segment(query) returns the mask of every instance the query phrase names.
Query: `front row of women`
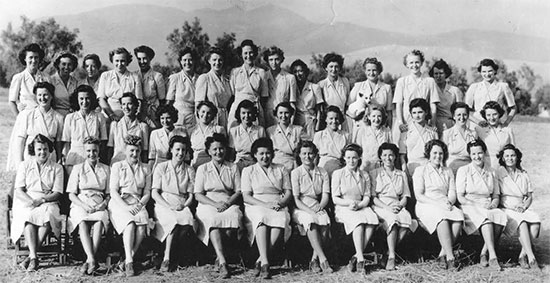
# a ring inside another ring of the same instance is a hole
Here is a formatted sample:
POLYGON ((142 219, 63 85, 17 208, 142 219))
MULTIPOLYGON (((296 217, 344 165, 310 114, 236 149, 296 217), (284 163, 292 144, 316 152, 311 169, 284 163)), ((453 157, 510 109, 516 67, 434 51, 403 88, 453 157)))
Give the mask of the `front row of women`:
MULTIPOLYGON (((346 234, 352 234, 355 252, 348 265, 349 270, 365 272, 364 250, 378 224, 386 231, 388 247, 386 270, 395 269, 395 248, 409 231, 415 231, 419 224, 430 233, 436 232, 442 248, 437 259, 443 267, 453 269, 457 267, 452 248, 463 228, 467 235, 479 231, 485 240, 480 256, 480 264, 501 270, 494 247, 504 227, 509 235, 518 231, 522 248, 518 261, 522 267, 538 268, 531 242, 540 232, 540 218, 529 209, 532 200, 532 189, 527 175, 521 168, 521 152, 510 144, 499 153, 501 168, 496 172, 485 164, 486 145, 478 140, 468 143, 467 148, 473 162, 458 169, 456 181, 452 170, 444 166, 448 153, 446 145, 437 139, 428 142, 424 151, 428 162, 415 170, 413 180, 418 221, 404 208, 411 195, 406 174, 394 166, 399 152, 396 145, 383 143, 377 151, 383 165, 369 173, 360 169, 362 150, 357 144, 347 144, 342 151, 343 168, 334 171, 330 185, 327 171, 316 165, 319 156, 317 147, 310 141, 301 141, 297 149, 299 166, 290 173, 281 165, 273 163, 274 149, 271 139, 261 138, 253 142, 251 152, 256 163, 244 168, 241 176, 236 164, 224 161, 229 142, 222 134, 215 134, 206 139, 205 147, 212 160, 198 167, 197 172, 185 162, 191 148, 189 138, 178 136, 171 137, 168 161, 156 165, 152 174, 148 165, 140 162, 141 141, 138 136, 126 136, 126 159, 113 164, 111 168, 99 162, 99 140, 87 137, 84 144, 87 159, 73 168, 67 188, 72 203, 69 218, 69 228, 72 232, 77 226, 87 259, 80 270, 85 274, 93 274, 98 268, 96 254, 102 233, 110 221, 117 232, 122 235, 125 255, 123 267, 127 275, 134 275, 133 260, 152 223, 145 207, 151 196, 156 201, 154 209, 156 224, 152 234, 166 245, 161 270, 172 269, 171 253, 178 238, 194 229, 195 219, 189 208, 194 196, 199 203, 196 212, 197 235, 205 244, 212 243, 217 257, 216 261, 223 278, 231 276, 224 255, 225 242, 235 236, 238 229, 246 227, 250 243, 256 242, 259 253, 255 266, 256 277, 271 278, 269 263, 270 254, 280 241, 289 239, 291 218, 301 234, 307 236, 313 249, 310 266, 313 271, 333 272, 323 248, 330 223, 326 208, 331 195, 335 206, 335 221, 343 223, 346 234), (238 204, 241 193, 245 204, 243 216, 238 204), (291 212, 288 208, 293 194, 295 207, 291 212)), ((36 251, 51 230, 58 236, 61 228, 57 201, 63 192, 63 168, 49 159, 54 144, 43 135, 38 135, 29 146, 29 154, 35 156, 21 164, 16 177, 11 238, 15 243, 24 232, 31 253, 20 265, 27 270, 36 270, 38 266, 36 251)))

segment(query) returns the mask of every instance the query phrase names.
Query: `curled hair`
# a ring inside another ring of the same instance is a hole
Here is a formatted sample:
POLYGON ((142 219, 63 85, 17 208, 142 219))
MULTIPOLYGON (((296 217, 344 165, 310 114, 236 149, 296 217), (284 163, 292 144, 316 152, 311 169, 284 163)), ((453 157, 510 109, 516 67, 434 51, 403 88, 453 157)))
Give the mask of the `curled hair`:
POLYGON ((191 141, 189 137, 185 136, 176 135, 172 137, 171 137, 169 141, 169 150, 167 154, 167 159, 172 159, 172 154, 171 152, 173 147, 176 143, 180 143, 184 145, 185 145, 186 155, 192 156, 193 155, 193 151, 191 147, 191 141))
POLYGON ((481 60, 477 68, 478 72, 481 72, 481 70, 483 66, 488 67, 492 67, 495 72, 496 72, 499 70, 499 66, 495 63, 495 61, 491 59, 486 58, 482 60, 481 60))
POLYGON ((436 68, 444 71, 445 75, 445 78, 447 78, 452 75, 452 70, 448 64, 447 62, 442 59, 436 61, 432 67, 429 72, 429 76, 432 77, 434 77, 434 69, 436 68))
POLYGON ((164 104, 166 105, 161 105, 157 108, 156 113, 157 121, 160 125, 160 118, 163 114, 167 113, 170 117, 173 124, 177 123, 178 117, 178 111, 174 106, 167 104, 168 105, 164 104))
POLYGON ((378 73, 382 73, 383 69, 383 66, 381 62, 375 57, 370 57, 365 59, 362 66, 363 66, 363 69, 365 69, 367 64, 372 64, 376 65, 376 66, 378 73))
POLYGON ((69 58, 70 59, 72 64, 70 72, 73 72, 78 66, 78 60, 76 56, 70 53, 66 52, 64 52, 57 57, 54 62, 54 67, 59 73, 60 68, 59 66, 61 62, 61 59, 65 58, 69 58))
POLYGON ((214 46, 215 47, 211 47, 206 54, 206 55, 204 58, 206 62, 208 62, 213 54, 215 54, 219 55, 222 59, 223 60, 225 59, 225 55, 223 50, 221 48, 214 46))
MULTIPOLYGON (((178 52, 178 63, 179 63, 181 68, 183 68, 182 63, 181 65, 181 60, 185 55, 190 54, 193 61, 193 64, 194 63, 198 60, 197 59, 198 56, 195 50, 190 47, 185 47, 185 48, 179 51, 178 52)), ((193 67, 196 65, 194 64, 193 65, 193 67)))
POLYGON ((122 105, 122 99, 125 98, 130 98, 132 102, 135 106, 137 110, 137 108, 139 104, 139 100, 137 98, 134 94, 135 93, 129 92, 125 92, 119 99, 119 101, 122 105))
POLYGON ((25 59, 26 59, 27 52, 31 52, 38 53, 39 61, 42 62, 45 56, 45 52, 39 45, 35 43, 32 43, 27 45, 19 52, 18 57, 19 60, 22 65, 26 65, 25 59))
POLYGON ((357 166, 358 167, 360 167, 362 162, 362 157, 363 149, 358 145, 354 143, 349 143, 351 144, 347 144, 341 149, 340 163, 342 167, 346 165, 345 159, 344 159, 346 151, 353 151, 357 153, 358 154, 359 160, 357 166))
POLYGON ((200 109, 204 106, 208 107, 209 108, 211 113, 213 116, 213 118, 217 115, 218 111, 217 107, 210 101, 208 101, 204 100, 206 101, 200 101, 197 106, 196 109, 196 115, 198 118, 198 113, 200 109))
POLYGON ((325 70, 328 65, 328 64, 332 62, 336 62, 339 66, 341 69, 343 66, 344 62, 344 58, 340 55, 334 52, 333 52, 326 54, 323 58, 323 65, 322 65, 325 70))
POLYGON ((391 150, 395 156, 396 157, 395 162, 397 161, 397 157, 399 157, 399 151, 398 146, 392 143, 384 142, 379 147, 377 153, 378 158, 380 159, 382 154, 384 150, 391 150))
POLYGON ((285 59, 283 50, 275 46, 271 46, 271 47, 264 51, 263 54, 263 59, 267 64, 268 62, 269 56, 278 55, 281 59, 281 64, 284 60, 285 59))
POLYGON ((467 143, 467 151, 469 155, 471 152, 471 148, 476 147, 481 147, 483 152, 486 153, 487 151, 487 147, 484 141, 478 138, 478 139, 475 140, 467 143))
POLYGON ((294 72, 294 69, 299 66, 306 72, 306 78, 309 75, 310 71, 310 70, 306 63, 299 59, 298 59, 294 61, 293 61, 290 66, 290 70, 293 72, 294 72))
POLYGON ((515 153, 517 158, 516 163, 516 168, 520 170, 523 170, 521 166, 522 157, 523 155, 521 151, 516 147, 512 144, 507 144, 501 149, 497 155, 498 161, 501 166, 506 167, 506 164, 504 158, 504 152, 507 150, 513 150, 515 153))
POLYGON ((424 157, 428 159, 430 158, 430 153, 434 146, 438 146, 442 148, 443 154, 443 164, 445 164, 449 156, 448 148, 446 144, 442 141, 437 139, 434 139, 427 142, 424 147, 424 157))
POLYGON ((219 142, 226 150, 229 146, 229 142, 226 136, 222 134, 218 133, 213 133, 212 136, 208 136, 205 141, 204 146, 205 144, 205 152, 210 156, 209 152, 210 148, 210 146, 215 142, 219 142))
POLYGON ((239 103, 235 112, 235 116, 234 116, 236 120, 239 124, 242 122, 240 115, 241 109, 243 109, 243 108, 251 111, 254 117, 253 121, 254 119, 255 121, 258 116, 258 110, 256 106, 252 101, 248 100, 245 99, 239 103))
POLYGON ((451 114, 454 118, 455 113, 457 109, 466 109, 468 115, 469 115, 470 109, 469 105, 463 102, 454 102, 451 106, 450 108, 451 114))
POLYGON ((148 46, 144 45, 143 45, 136 47, 134 50, 134 54, 136 57, 137 59, 137 54, 140 53, 145 53, 148 59, 151 60, 155 57, 155 53, 153 49, 148 46))
POLYGON ((54 97, 55 91, 55 86, 48 82, 42 81, 44 82, 38 82, 34 85, 33 90, 33 92, 36 96, 38 88, 39 89, 44 89, 48 90, 48 91, 52 97, 54 97))
POLYGON ((253 41, 249 39, 246 39, 242 41, 238 49, 238 53, 242 56, 242 49, 247 46, 251 47, 255 57, 256 56, 258 55, 258 49, 259 49, 257 45, 255 45, 253 41))
POLYGON ((99 146, 100 144, 100 140, 98 138, 91 136, 87 136, 89 137, 85 137, 83 141, 83 144, 93 144, 99 146))
POLYGON ((302 165, 302 162, 300 157, 301 149, 304 148, 311 148, 316 157, 319 153, 319 150, 315 144, 310 140, 300 140, 300 141, 294 151, 294 155, 296 162, 298 166, 302 165))
POLYGON ((124 142, 126 145, 135 146, 139 148, 141 148, 142 144, 142 140, 141 137, 134 135, 129 134, 125 137, 124 138, 124 142))
POLYGON ((403 63, 406 67, 407 65, 407 60, 408 56, 418 56, 420 59, 421 63, 424 63, 425 59, 423 52, 419 51, 421 50, 414 49, 413 50, 406 54, 405 55, 403 58, 403 63))
POLYGON ((94 54, 88 54, 83 58, 82 63, 82 68, 84 69, 86 68, 85 63, 88 60, 92 60, 99 70, 100 67, 101 69, 102 64, 98 55, 94 54))
POLYGON ((127 65, 128 65, 132 62, 132 58, 133 58, 129 51, 125 48, 123 47, 119 47, 109 52, 109 59, 112 64, 113 62, 113 56, 119 54, 124 54, 126 57, 127 65))
POLYGON ((487 120, 486 115, 486 110, 488 109, 492 109, 498 112, 500 119, 505 113, 505 111, 499 103, 495 101, 488 101, 483 107, 480 112, 480 113, 483 118, 483 119, 487 120))
POLYGON ((430 105, 428 101, 422 98, 416 98, 412 100, 409 105, 409 114, 410 112, 411 114, 413 109, 418 107, 422 109, 426 114, 426 120, 430 120, 432 118, 431 115, 430 105))
POLYGON ((338 107, 334 105, 331 105, 327 107, 326 112, 324 115, 324 119, 325 121, 328 116, 328 113, 332 112, 337 114, 337 117, 340 124, 344 123, 345 119, 345 118, 339 107, 338 107))
POLYGON ((91 86, 87 85, 79 85, 71 94, 69 98, 70 105, 72 109, 76 111, 80 110, 80 106, 78 100, 78 94, 81 93, 87 93, 90 97, 90 109, 92 110, 96 109, 99 105, 97 96, 94 90, 91 86))
POLYGON ((293 116, 295 112, 295 110, 290 102, 282 102, 278 104, 273 111, 273 114, 276 118, 278 110, 281 107, 285 108, 289 110, 291 116, 293 116))
POLYGON ((261 137, 263 138, 259 138, 252 143, 251 150, 252 157, 257 163, 257 160, 255 156, 258 151, 259 148, 267 148, 269 152, 273 155, 274 151, 273 143, 271 139, 266 137, 261 137))
POLYGON ((53 152, 54 148, 54 142, 47 137, 41 134, 39 134, 35 136, 31 143, 28 144, 28 154, 31 156, 35 156, 35 143, 40 143, 45 144, 48 146, 48 150, 50 153, 53 152))
MULTIPOLYGON (((386 125, 388 116, 385 108, 381 105, 374 103, 370 104, 369 104, 364 115, 365 115, 368 117, 374 111, 380 111, 381 113, 382 118, 381 125, 386 125)), ((369 121, 368 119, 368 125, 372 124, 371 123, 370 119, 369 121)))

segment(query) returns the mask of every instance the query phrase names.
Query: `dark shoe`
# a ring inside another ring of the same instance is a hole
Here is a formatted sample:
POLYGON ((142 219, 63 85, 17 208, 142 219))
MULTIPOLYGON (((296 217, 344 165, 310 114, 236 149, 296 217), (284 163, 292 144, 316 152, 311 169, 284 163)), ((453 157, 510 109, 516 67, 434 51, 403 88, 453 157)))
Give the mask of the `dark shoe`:
POLYGON ((87 274, 90 275, 94 275, 94 274, 99 268, 99 264, 96 262, 92 262, 94 263, 90 263, 88 266, 87 274))
POLYGON ((357 269, 357 259, 354 255, 350 260, 348 264, 348 270, 351 272, 355 272, 357 269))
POLYGON ((131 277, 135 275, 133 264, 134 263, 126 263, 125 266, 125 273, 127 277, 131 277))
POLYGON ((495 270, 498 271, 502 271, 502 268, 497 259, 498 258, 494 258, 489 260, 489 267, 490 267, 495 270))
POLYGON ((39 262, 37 258, 33 258, 32 260, 31 258, 28 266, 26 270, 29 271, 35 271, 37 270, 39 266, 39 262))
POLYGON ((256 262, 254 272, 254 276, 256 277, 260 276, 261 272, 261 262, 256 262))
POLYGON ((364 259, 363 261, 358 261, 357 264, 357 271, 364 275, 366 275, 365 263, 364 259))
POLYGON ((320 267, 319 260, 316 258, 311 261, 310 262, 309 267, 312 272, 317 273, 321 272, 322 271, 320 267))
POLYGON ((447 264, 445 256, 439 256, 436 261, 437 262, 437 266, 441 269, 447 269, 447 264))
POLYGON ((230 278, 231 274, 227 265, 227 263, 222 263, 224 264, 220 264, 220 268, 219 272, 220 272, 223 279, 226 279, 230 278))
POLYGON ((527 256, 525 255, 523 256, 518 258, 518 262, 521 268, 525 269, 529 269, 530 267, 529 262, 528 264, 527 256))
POLYGON ((389 271, 394 270, 395 268, 395 258, 388 258, 385 269, 389 271))
POLYGON ((23 260, 23 261, 19 263, 19 267, 24 270, 26 270, 28 267, 31 259, 29 258, 31 257, 28 257, 23 260))
POLYGON ((534 259, 530 261, 529 264, 530 268, 540 270, 540 267, 536 259, 534 259))
POLYGON ((168 272, 170 269, 170 264, 169 260, 165 260, 161 263, 160 270, 162 272, 168 272))
POLYGON ((447 262, 446 269, 452 271, 456 271, 457 269, 457 267, 455 259, 450 259, 452 260, 447 260, 447 262))
POLYGON ((82 275, 86 275, 88 274, 88 270, 89 266, 88 262, 85 262, 80 268, 80 272, 82 275))
POLYGON ((483 267, 488 267, 489 265, 488 257, 487 254, 482 254, 484 255, 480 255, 480 265, 483 267))
POLYGON ((320 266, 323 272, 326 273, 333 273, 334 271, 330 266, 329 262, 327 261, 329 260, 324 260, 326 261, 322 262, 320 266))
POLYGON ((270 264, 263 264, 265 265, 261 265, 261 274, 263 275, 262 278, 265 279, 271 279, 272 277, 271 271, 269 265, 270 264))

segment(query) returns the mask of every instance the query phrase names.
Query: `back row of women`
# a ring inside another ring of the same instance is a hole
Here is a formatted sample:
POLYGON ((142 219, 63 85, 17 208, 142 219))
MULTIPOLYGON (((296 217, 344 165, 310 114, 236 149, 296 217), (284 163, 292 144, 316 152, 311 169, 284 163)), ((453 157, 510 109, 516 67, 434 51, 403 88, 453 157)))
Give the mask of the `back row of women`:
MULTIPOLYGON (((32 254, 20 265, 31 270, 37 269, 36 250, 49 230, 59 231, 55 202, 64 191, 62 167, 54 162, 59 160, 70 175, 66 190, 73 202, 70 217, 73 229, 78 226, 88 259, 82 267, 83 273, 93 273, 98 266, 94 256, 101 234, 110 219, 118 233, 123 233, 126 273, 133 274, 133 258, 146 232, 149 217, 144 207, 151 195, 155 201, 155 237, 166 242, 163 269, 169 269, 172 238, 198 223, 197 233, 205 243, 212 242, 222 274, 229 277, 221 240, 241 226, 238 204, 241 192, 245 203, 244 218, 250 241, 256 240, 260 256, 256 264, 257 276, 270 277, 268 254, 279 238, 287 239, 291 213, 302 234, 307 234, 314 251, 310 267, 315 270, 331 270, 322 248, 323 236, 330 219, 325 211, 331 195, 335 208, 334 220, 344 223, 346 233, 352 234, 356 253, 349 263, 350 270, 364 271, 363 251, 379 221, 388 234, 387 270, 395 268, 395 244, 410 230, 415 231, 417 223, 407 211, 415 212, 423 227, 431 233, 437 231, 442 247, 439 259, 444 267, 456 268, 451 247, 463 228, 469 235, 479 229, 486 243, 480 254, 481 264, 500 269, 493 244, 505 225, 512 233, 519 231, 522 247, 518 262, 524 267, 537 267, 530 240, 538 235, 540 219, 528 209, 532 200, 532 189, 527 176, 520 166, 521 155, 513 145, 514 138, 508 125, 515 113, 513 96, 506 84, 495 82, 496 63, 483 59, 479 69, 485 81, 471 86, 464 104, 459 90, 446 84, 451 68, 443 61, 437 62, 430 72, 436 80, 421 76, 420 67, 424 60, 423 54, 415 50, 405 56, 404 62, 412 74, 398 80, 393 99, 390 87, 378 80, 383 65, 374 58, 367 58, 364 65, 367 81, 357 83, 351 91, 348 80, 339 75, 344 59, 336 54, 326 54, 324 63, 329 77, 317 85, 307 81, 309 67, 299 59, 290 65, 295 77, 280 69, 284 57, 280 48, 270 48, 263 56, 271 68, 269 72, 254 66, 257 48, 249 39, 241 44, 243 66, 232 71, 229 82, 222 76, 223 54, 214 47, 208 55, 211 71, 194 79, 194 52, 187 48, 180 53, 181 72, 171 76, 166 96, 162 76, 149 68, 155 52, 143 45, 134 50, 140 64, 140 72, 131 74, 126 68, 132 57, 125 49, 116 49, 109 55, 116 69, 78 83, 69 75, 76 67, 76 58, 69 54, 62 54, 55 63, 58 72, 50 81, 37 69, 44 54, 37 45, 26 46, 20 57, 28 68, 14 77, 9 91, 15 112, 20 110, 12 136, 11 161, 18 165, 12 238, 15 242, 24 231, 32 254), (195 217, 189 211, 194 195, 199 204, 195 217), (112 164, 111 168, 98 162, 99 156, 112 164), (296 208, 287 210, 292 193, 296 208), (394 103, 396 122, 390 121, 394 103), (414 191, 407 189, 412 175, 414 191), (397 158, 401 166, 403 172, 394 167, 397 158), (95 111, 99 103, 104 115, 95 111), (71 81, 77 86, 70 92, 71 81), (444 142, 437 141, 440 132, 444 142)), ((101 65, 96 55, 84 57, 84 66, 90 75, 101 65)))

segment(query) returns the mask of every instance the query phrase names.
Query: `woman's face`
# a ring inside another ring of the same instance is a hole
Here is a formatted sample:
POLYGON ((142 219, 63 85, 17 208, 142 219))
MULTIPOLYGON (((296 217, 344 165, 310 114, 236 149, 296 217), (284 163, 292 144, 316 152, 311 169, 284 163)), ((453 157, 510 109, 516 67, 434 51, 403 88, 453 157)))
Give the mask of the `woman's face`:
POLYGON ((179 163, 184 161, 186 154, 188 150, 186 144, 178 142, 177 142, 175 143, 174 143, 171 149, 172 159, 173 160, 179 163))
POLYGON ((338 113, 332 111, 327 113, 326 121, 327 127, 334 131, 338 130, 338 129, 340 125, 339 117, 338 113))
POLYGON ((433 77, 437 84, 442 84, 446 82, 446 77, 445 70, 434 67, 433 70, 433 77))
POLYGON ((346 150, 344 154, 344 160, 346 164, 346 167, 350 169, 354 169, 354 170, 358 167, 360 158, 359 154, 356 151, 352 150, 346 150))
POLYGON ((256 55, 254 52, 253 48, 250 46, 244 46, 243 48, 242 46, 242 51, 241 55, 243 60, 245 64, 249 65, 253 65, 256 57, 256 55))
POLYGON ((411 114, 412 120, 418 123, 426 121, 426 112, 420 107, 415 107, 411 110, 411 114))
POLYGON ((369 121, 371 122, 371 126, 372 126, 379 129, 382 124, 383 116, 381 111, 379 110, 372 110, 368 116, 369 121))
POLYGON ((455 111, 454 115, 453 117, 456 123, 457 124, 461 126, 465 125, 467 123, 469 116, 469 110, 464 108, 457 108, 455 111))
POLYGON ((139 52, 136 54, 136 58, 141 71, 146 71, 150 69, 150 60, 146 53, 144 52, 139 52))
POLYGON ((140 147, 133 145, 126 145, 125 149, 126 151, 127 160, 132 164, 136 164, 139 162, 141 151, 140 147))
POLYGON ((170 114, 168 113, 162 113, 160 117, 159 116, 160 123, 163 128, 168 129, 172 128, 172 127, 174 123, 170 114))
POLYGON ((91 104, 91 95, 87 92, 80 92, 77 94, 78 100, 78 104, 80 108, 80 110, 86 111, 86 112, 90 110, 91 104))
POLYGON ((27 69, 33 70, 37 70, 39 66, 40 61, 40 57, 38 52, 26 51, 25 61, 27 69))
POLYGON ((211 159, 217 162, 223 162, 223 161, 225 157, 226 149, 224 145, 220 142, 214 141, 210 146, 208 150, 208 154, 213 158, 211 159))
POLYGON ((84 148, 88 162, 96 163, 99 159, 99 145, 93 144, 84 144, 84 148))
POLYGON ((329 62, 325 69, 329 77, 335 78, 339 75, 341 67, 340 66, 337 62, 329 62))
POLYGON ((240 113, 241 123, 242 123, 248 126, 252 125, 252 124, 256 119, 255 114, 254 114, 252 109, 248 109, 243 107, 240 108, 240 113))
POLYGON ((478 166, 483 167, 484 164, 484 160, 485 152, 484 152, 482 147, 480 146, 475 146, 470 148, 470 157, 473 163, 478 166))
POLYGON ((271 70, 275 71, 279 71, 281 68, 281 63, 283 62, 282 58, 279 54, 276 54, 268 56, 268 63, 271 70))
POLYGON ((112 58, 115 69, 117 71, 120 73, 124 73, 127 69, 128 62, 126 54, 122 53, 118 54, 114 54, 112 58))
POLYGON ((73 68, 73 62, 70 58, 64 57, 65 58, 61 58, 58 66, 59 70, 59 75, 62 77, 68 77, 70 74, 73 68))
POLYGON ((301 147, 299 155, 301 161, 303 165, 308 166, 306 167, 313 166, 316 158, 317 157, 312 147, 301 147))
POLYGON ((53 97, 50 93, 46 88, 38 88, 36 91, 36 98, 39 106, 44 107, 50 107, 53 97))
POLYGON ((204 125, 208 125, 213 121, 214 117, 212 110, 208 106, 204 105, 199 109, 197 114, 200 122, 204 125))
POLYGON ((50 152, 47 144, 45 143, 35 142, 34 144, 34 148, 35 156, 37 160, 39 163, 43 163, 47 161, 50 155, 50 152))
POLYGON ((496 74, 496 72, 493 68, 492 66, 481 66, 481 75, 484 81, 491 83, 495 78, 496 74))
POLYGON ((376 64, 369 63, 365 65, 365 74, 368 80, 372 82, 374 82, 378 81, 379 75, 378 69, 376 64))
POLYGON ((444 156, 444 152, 442 148, 443 147, 437 146, 439 145, 434 145, 431 150, 429 154, 429 161, 433 164, 439 166, 443 165, 444 156))
POLYGON ((92 59, 86 59, 84 63, 84 67, 88 78, 97 78, 99 75, 99 67, 101 66, 97 66, 95 61, 92 59))
POLYGON ((187 73, 192 73, 194 70, 194 63, 192 55, 190 53, 186 53, 188 54, 183 55, 180 60, 180 63, 182 67, 182 70, 187 73))
POLYGON ((407 56, 407 61, 406 59, 407 64, 407 68, 412 72, 410 73, 416 74, 420 73, 421 67, 423 62, 421 60, 420 56, 410 54, 408 55, 407 56))
POLYGON ((490 126, 497 126, 500 122, 500 116, 497 110, 488 108, 489 109, 485 109, 485 117, 487 121, 490 126))
POLYGON ((516 167, 518 158, 517 157, 516 151, 512 149, 508 149, 503 152, 503 159, 507 167, 516 167))
POLYGON ((218 72, 222 70, 224 61, 222 56, 218 55, 220 54, 212 53, 208 61, 213 71, 218 72))
POLYGON ((138 105, 134 104, 133 99, 129 97, 124 97, 122 98, 121 99, 121 107, 123 112, 125 116, 129 116, 131 117, 135 116, 137 109, 138 105))
POLYGON ((273 154, 269 149, 264 147, 260 147, 254 155, 254 156, 259 164, 264 167, 268 167, 271 163, 273 154))
POLYGON ((380 157, 381 160, 384 166, 387 167, 394 168, 395 164, 396 157, 393 151, 389 149, 384 149, 381 154, 380 157))
POLYGON ((287 126, 290 125, 291 119, 291 112, 288 108, 284 107, 278 107, 277 110, 276 115, 278 120, 280 124, 287 126))
POLYGON ((307 79, 307 72, 302 66, 296 65, 293 70, 293 74, 295 75, 297 81, 302 82, 306 81, 307 79))

